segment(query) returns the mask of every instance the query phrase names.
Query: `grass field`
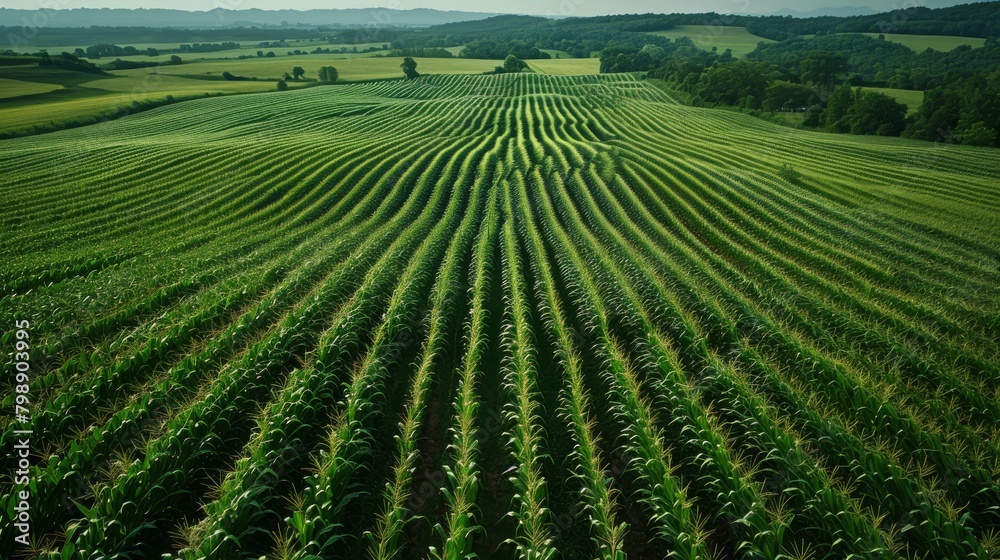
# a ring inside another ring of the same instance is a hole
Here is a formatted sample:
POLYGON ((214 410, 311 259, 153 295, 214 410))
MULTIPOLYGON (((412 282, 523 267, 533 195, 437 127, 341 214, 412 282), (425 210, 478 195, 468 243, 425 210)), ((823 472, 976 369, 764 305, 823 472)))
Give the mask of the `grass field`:
MULTIPOLYGON (((206 92, 196 92, 191 88, 184 88, 183 91, 171 90, 131 93, 117 93, 98 89, 67 92, 60 90, 48 95, 14 99, 0 104, 0 110, 3 116, 0 126, 1 133, 33 126, 43 126, 50 123, 57 125, 65 121, 72 121, 100 115, 109 115, 118 109, 129 107, 135 102, 165 100, 168 95, 173 95, 176 100, 204 96, 206 92)), ((275 84, 271 83, 269 89, 273 89, 275 84)))
POLYGON ((806 113, 804 112, 777 112, 772 115, 772 119, 781 124, 794 127, 803 125, 805 119, 806 113))
MULTIPOLYGON (((151 73, 140 71, 115 77, 115 78, 83 83, 81 87, 89 88, 118 93, 163 95, 167 93, 176 95, 192 93, 196 94, 213 93, 238 93, 275 90, 276 86, 275 81, 231 81, 212 79, 196 79, 183 76, 164 75, 151 73)), ((292 83, 291 86, 304 85, 292 83)))
MULTIPOLYGON (((116 71, 113 77, 104 77, 86 73, 45 70, 34 67, 0 67, 0 78, 18 79, 17 89, 12 90, 21 96, 8 100, 0 81, 0 133, 15 130, 84 118, 111 112, 136 102, 162 100, 169 96, 179 99, 218 94, 251 93, 275 90, 275 81, 299 65, 305 69, 307 78, 316 79, 320 67, 330 65, 338 69, 340 82, 402 77, 400 66, 402 58, 335 58, 331 55, 310 55, 268 59, 202 61, 161 67, 116 71), (258 77, 261 81, 226 81, 220 78, 225 70, 239 76, 258 77), (37 88, 34 94, 23 94, 30 88, 37 88)), ((480 73, 493 69, 499 62, 487 60, 417 58, 418 70, 423 73, 442 74, 480 73)), ((584 65, 570 59, 542 61, 546 72, 568 74, 589 73, 590 61, 584 60, 584 65)), ((289 81, 292 89, 316 84, 310 82, 289 81)))
POLYGON ((29 82, 58 85, 66 88, 101 79, 109 79, 109 77, 97 74, 65 70, 57 68, 42 68, 36 65, 26 66, 12 66, 0 67, 0 78, 29 82))
POLYGON ((600 60, 596 58, 561 58, 559 59, 550 59, 530 60, 526 61, 530 69, 535 72, 542 74, 561 75, 577 75, 598 74, 600 70, 600 60))
POLYGON ((771 43, 775 41, 750 34, 744 27, 724 26, 692 25, 677 25, 673 29, 651 33, 674 40, 680 37, 689 37, 698 48, 709 51, 715 46, 721 55, 727 48, 732 49, 733 56, 742 57, 754 50, 759 42, 771 43))
POLYGON ((870 87, 865 89, 885 94, 894 98, 898 101, 908 106, 910 112, 914 112, 922 105, 923 101, 924 91, 918 91, 887 88, 872 88, 870 87))
MULTIPOLYGON (((140 69, 109 77, 73 72, 70 79, 65 80, 66 86, 36 82, 21 82, 18 91, 23 92, 32 87, 38 88, 34 93, 6 99, 0 88, 0 132, 79 119, 112 112, 135 102, 165 100, 169 95, 179 100, 207 95, 261 92, 275 90, 275 81, 230 81, 155 74, 151 73, 151 69, 140 69)), ((292 89, 308 85, 304 82, 292 82, 292 89)), ((5 74, 0 68, 0 76, 5 74)))
MULTIPOLYGON (((772 558, 988 558, 997 551, 1000 456, 1000 350, 997 346, 1000 273, 1000 156, 996 150, 792 130, 737 113, 679 106, 659 89, 625 75, 569 76, 437 76, 188 101, 95 126, 0 142, 0 242, 4 367, 30 346, 29 423, 0 418, 3 445, 13 445, 17 429, 31 429, 31 528, 40 558, 469 558, 513 559, 527 549, 535 559, 772 558), (30 322, 23 336, 15 334, 15 321, 30 322)), ((0 549, 12 550, 14 528, 0 525, 0 549)), ((2 472, 15 472, 15 455, 5 454, 2 472)), ((19 503, 4 487, 4 512, 19 503)))
MULTIPOLYGON (((157 67, 155 71, 161 74, 199 76, 220 76, 225 70, 239 76, 277 79, 299 65, 306 71, 306 77, 316 78, 320 67, 331 65, 337 68, 340 81, 353 81, 402 77, 400 65, 403 59, 398 57, 376 57, 336 58, 332 55, 308 55, 269 59, 229 60, 204 61, 172 66, 157 67)), ((480 73, 492 70, 500 61, 457 58, 416 58, 419 73, 434 74, 480 73)), ((148 73, 150 69, 137 69, 118 72, 123 75, 136 75, 148 73)))
MULTIPOLYGON (((921 52, 929 48, 939 51, 945 52, 950 51, 962 45, 966 45, 976 48, 982 47, 986 40, 982 38, 974 38, 951 36, 912 35, 894 34, 885 34, 886 40, 900 43, 917 52, 921 52)), ((876 39, 879 33, 863 33, 876 39)))
POLYGON ((58 84, 45 83, 25 81, 5 78, 0 78, 0 99, 45 93, 63 88, 63 86, 58 84))
POLYGON ((552 59, 573 58, 568 52, 560 50, 554 49, 540 49, 540 51, 544 52, 550 55, 552 59))

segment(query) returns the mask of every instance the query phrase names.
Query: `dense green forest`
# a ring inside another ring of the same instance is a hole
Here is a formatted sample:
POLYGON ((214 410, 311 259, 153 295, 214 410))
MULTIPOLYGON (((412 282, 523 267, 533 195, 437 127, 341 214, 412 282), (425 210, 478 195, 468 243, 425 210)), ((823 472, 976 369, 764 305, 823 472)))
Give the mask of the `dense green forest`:
POLYGON ((915 114, 907 115, 907 107, 887 95, 857 87, 866 83, 851 50, 806 49, 801 46, 817 40, 796 41, 794 54, 782 43, 760 47, 744 60, 735 59, 728 51, 721 54, 701 51, 689 46, 666 52, 658 60, 648 55, 656 49, 609 48, 602 52, 601 72, 648 72, 648 77, 660 79, 689 96, 692 103, 712 107, 735 107, 753 112, 802 111, 806 113, 803 126, 833 132, 906 137, 983 146, 1000 146, 996 139, 1000 128, 1000 65, 974 64, 968 61, 1000 60, 1000 44, 992 38, 982 49, 957 49, 945 57, 937 57, 932 53, 913 54, 907 65, 896 69, 887 85, 896 88, 913 87, 916 76, 929 76, 927 68, 915 64, 919 60, 936 57, 940 64, 936 75, 920 84, 927 87, 923 104, 915 114), (786 56, 771 56, 773 45, 786 56))
POLYGON ((821 17, 800 19, 788 17, 737 17, 725 24, 746 26, 750 32, 770 39, 781 40, 800 35, 844 33, 894 33, 898 34, 951 35, 970 37, 1000 36, 1000 5, 996 2, 980 2, 936 9, 932 9, 903 2, 904 7, 887 13, 850 17, 821 17))
MULTIPOLYGON (((507 15, 476 21, 442 25, 401 35, 393 41, 393 48, 428 47, 446 47, 467 44, 476 41, 491 43, 523 45, 540 49, 554 49, 566 52, 571 56, 585 58, 613 43, 641 47, 650 42, 666 47, 670 44, 668 39, 648 35, 643 32, 667 29, 673 26, 672 16, 656 15, 630 16, 612 16, 555 20, 540 17, 507 15)), ((520 58, 540 58, 517 53, 504 53, 499 59, 508 54, 514 54, 520 58)), ((493 51, 485 51, 492 59, 493 51)))
POLYGON ((830 51, 839 53, 846 58, 846 71, 855 77, 854 82, 858 84, 867 83, 905 89, 925 89, 949 84, 962 77, 967 77, 981 71, 1000 67, 1000 42, 995 38, 988 38, 983 48, 960 47, 948 52, 941 52, 929 49, 923 52, 917 53, 900 44, 859 34, 841 34, 807 38, 798 38, 776 43, 760 44, 756 50, 746 57, 750 60, 765 62, 790 70, 795 68, 814 51, 830 51))
POLYGON ((843 33, 878 33, 951 35, 982 38, 1000 35, 1000 2, 982 2, 940 9, 913 7, 875 15, 848 17, 822 17, 802 19, 778 16, 742 16, 713 13, 693 14, 649 14, 557 19, 527 16, 500 16, 482 20, 441 25, 402 34, 392 42, 395 48, 416 47, 444 47, 465 44, 474 40, 499 42, 522 41, 532 43, 539 48, 563 50, 573 56, 586 57, 612 44, 640 48, 648 43, 664 46, 658 41, 651 40, 645 32, 666 30, 678 25, 741 26, 759 37, 781 41, 807 35, 829 35, 843 33))

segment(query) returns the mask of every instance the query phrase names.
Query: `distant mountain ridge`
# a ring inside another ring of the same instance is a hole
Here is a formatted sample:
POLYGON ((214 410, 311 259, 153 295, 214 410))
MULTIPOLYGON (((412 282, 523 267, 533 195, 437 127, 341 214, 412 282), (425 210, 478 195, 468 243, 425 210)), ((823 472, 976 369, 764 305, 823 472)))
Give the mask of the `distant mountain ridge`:
MULTIPOLYGON (((75 43, 52 42, 56 36, 67 38, 59 29, 89 29, 96 38, 102 30, 126 28, 146 37, 182 29, 204 33, 215 30, 215 39, 203 38, 199 40, 232 40, 222 32, 231 31, 240 40, 250 40, 262 32, 269 41, 274 29, 283 29, 282 35, 289 38, 321 28, 381 30, 382 35, 375 41, 394 42, 401 32, 423 44, 427 34, 461 33, 465 41, 501 34, 518 34, 523 41, 538 42, 537 26, 579 25, 582 20, 585 26, 611 24, 603 31, 630 32, 659 31, 678 25, 717 25, 724 19, 726 25, 744 27, 752 34, 777 41, 812 34, 839 33, 881 33, 939 35, 986 38, 1000 35, 1000 1, 986 1, 939 8, 919 6, 878 13, 868 6, 829 8, 798 12, 786 9, 769 15, 721 15, 717 13, 632 14, 581 18, 564 18, 426 9, 394 10, 375 8, 296 10, 212 10, 199 12, 165 9, 114 9, 20 10, 0 8, 0 35, 25 37, 18 44, 45 46, 75 43), (401 28, 429 28, 416 30, 421 38, 401 28), (857 15, 819 15, 820 14, 853 12, 857 15)), ((439 37, 434 47, 451 46, 455 38, 439 37)), ((110 40, 144 42, 130 38, 123 39, 119 30, 115 38, 110 40)), ((934 0, 925 0, 928 5, 940 4, 934 0)))
POLYGON ((394 10, 379 8, 326 9, 296 10, 264 10, 258 9, 228 10, 219 8, 197 12, 169 9, 77 8, 61 10, 27 10, 0 8, 0 26, 18 27, 28 25, 41 13, 47 16, 46 26, 65 27, 84 27, 97 26, 120 27, 165 27, 210 28, 259 25, 320 26, 404 26, 425 27, 443 24, 484 19, 500 14, 459 11, 446 11, 423 8, 407 10, 394 10))
POLYGON ((843 7, 835 7, 821 8, 805 11, 799 11, 788 8, 784 8, 767 15, 784 16, 790 16, 798 18, 821 17, 847 17, 867 15, 872 15, 880 12, 868 6, 847 6, 843 7))

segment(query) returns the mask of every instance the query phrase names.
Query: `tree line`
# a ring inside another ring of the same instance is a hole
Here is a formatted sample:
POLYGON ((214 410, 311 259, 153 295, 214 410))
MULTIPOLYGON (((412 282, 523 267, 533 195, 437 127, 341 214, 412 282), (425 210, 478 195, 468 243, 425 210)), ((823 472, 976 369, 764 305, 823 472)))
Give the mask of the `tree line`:
POLYGON ((903 136, 917 139, 958 143, 983 146, 1000 146, 998 135, 1000 126, 1000 70, 980 72, 928 90, 912 124, 905 130, 903 136))
POLYGON ((403 34, 391 43, 394 48, 467 46, 460 56, 471 58, 502 59, 511 53, 520 59, 547 58, 542 49, 561 50, 576 58, 588 58, 611 44, 640 48, 647 43, 654 43, 666 48, 671 41, 645 32, 670 28, 669 16, 650 15, 644 16, 611 16, 555 20, 532 16, 503 15, 482 20, 434 26, 422 31, 403 34))
POLYGON ((232 42, 206 43, 180 44, 177 49, 165 49, 149 48, 141 49, 131 46, 121 46, 114 44, 97 44, 82 48, 75 48, 74 56, 85 57, 93 60, 108 57, 134 56, 145 55, 153 57, 168 53, 192 53, 213 52, 236 49, 240 48, 240 43, 232 42))
POLYGON ((90 62, 83 60, 68 52, 64 52, 54 57, 43 51, 39 53, 36 60, 40 67, 52 67, 61 69, 102 75, 109 75, 102 69, 90 62))
POLYGON ((645 31, 660 30, 679 25, 733 26, 746 27, 751 34, 777 41, 781 41, 805 35, 828 35, 846 33, 902 34, 907 35, 948 35, 983 38, 1000 35, 1000 2, 980 2, 934 9, 901 2, 899 8, 883 13, 843 17, 827 16, 800 18, 788 16, 752 16, 714 13, 622 16, 629 19, 621 28, 631 31, 645 31))
POLYGON ((813 51, 795 65, 787 60, 785 66, 754 60, 737 60, 728 49, 724 53, 700 51, 688 43, 671 52, 663 51, 653 46, 637 49, 613 47, 601 52, 601 72, 645 72, 648 77, 663 80, 678 91, 688 95, 692 104, 709 107, 735 107, 752 113, 761 112, 800 111, 805 113, 803 127, 839 133, 892 136, 984 146, 1000 146, 997 140, 1000 123, 1000 70, 981 71, 924 92, 924 102, 916 113, 908 115, 908 107, 885 94, 860 87, 847 80, 849 66, 846 54, 830 51, 813 51))
POLYGON ((454 58, 453 52, 443 48, 430 48, 411 47, 413 48, 393 49, 388 51, 385 56, 390 57, 410 57, 433 58, 454 58))
POLYGON ((745 58, 749 60, 769 63, 791 72, 814 51, 833 51, 845 56, 847 77, 855 84, 875 85, 904 89, 922 90, 952 83, 957 79, 965 78, 982 71, 1000 67, 1000 42, 995 38, 987 38, 983 47, 960 46, 946 53, 929 49, 918 53, 901 44, 889 41, 883 37, 877 38, 856 34, 846 34, 807 38, 797 38, 778 43, 761 44, 745 58))
MULTIPOLYGON (((667 30, 679 25, 705 25, 715 29, 724 26, 741 26, 759 37, 782 41, 805 35, 832 36, 843 33, 877 33, 953 35, 983 38, 1000 35, 1000 2, 983 2, 946 8, 934 9, 919 7, 907 7, 885 13, 864 16, 799 18, 776 16, 739 16, 714 13, 690 14, 648 14, 556 19, 531 16, 504 15, 482 20, 439 25, 418 31, 403 31, 391 42, 394 49, 420 47, 448 47, 466 44, 476 41, 499 43, 521 42, 539 49, 554 49, 564 51, 575 57, 588 57, 611 46, 641 49, 647 42, 666 48, 660 37, 651 37, 647 32, 667 30)), ((502 58, 496 51, 480 55, 478 50, 472 50, 469 56, 475 58, 502 58)), ((522 53, 514 53, 520 58, 533 58, 522 53)), ((834 48, 831 44, 821 48, 834 48)))

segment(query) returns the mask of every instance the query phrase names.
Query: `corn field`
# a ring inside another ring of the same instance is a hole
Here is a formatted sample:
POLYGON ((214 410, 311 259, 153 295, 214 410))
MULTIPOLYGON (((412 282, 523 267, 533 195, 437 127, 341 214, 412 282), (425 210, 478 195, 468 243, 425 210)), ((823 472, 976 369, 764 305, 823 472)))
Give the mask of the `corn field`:
MULTIPOLYGON (((31 320, 32 544, 14 546, 14 419, 4 414, 0 550, 48 559, 601 559, 964 559, 1000 557, 1000 157, 990 149, 800 132, 736 113, 680 106, 659 88, 628 76, 526 76, 439 76, 190 101, 100 125, 0 142, 1 323, 6 366, 13 360, 13 322, 31 320)), ((14 392, 5 388, 3 410, 14 410, 14 392)))

